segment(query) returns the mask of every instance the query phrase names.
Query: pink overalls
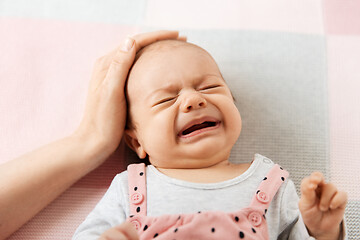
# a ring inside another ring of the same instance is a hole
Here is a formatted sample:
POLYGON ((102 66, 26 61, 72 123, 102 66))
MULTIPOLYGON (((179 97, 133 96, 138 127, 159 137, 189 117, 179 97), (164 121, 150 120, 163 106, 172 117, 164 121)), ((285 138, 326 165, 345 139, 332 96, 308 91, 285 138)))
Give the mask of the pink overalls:
POLYGON ((141 239, 233 239, 269 239, 266 219, 265 215, 272 199, 282 184, 288 176, 288 172, 284 170, 277 164, 273 166, 254 193, 254 196, 249 206, 234 212, 229 213, 217 211, 200 212, 191 214, 181 214, 165 215, 154 217, 146 216, 146 187, 145 164, 133 164, 128 166, 130 212, 131 216, 127 220, 135 226, 141 239))

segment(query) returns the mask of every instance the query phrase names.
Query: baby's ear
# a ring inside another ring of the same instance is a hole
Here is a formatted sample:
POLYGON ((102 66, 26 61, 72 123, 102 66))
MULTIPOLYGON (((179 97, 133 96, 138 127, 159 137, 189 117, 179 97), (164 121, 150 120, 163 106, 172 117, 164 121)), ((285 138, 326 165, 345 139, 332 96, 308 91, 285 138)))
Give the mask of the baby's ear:
POLYGON ((135 151, 140 159, 144 159, 147 155, 143 148, 139 142, 135 132, 133 129, 125 129, 124 136, 125 141, 128 146, 134 151, 135 151))

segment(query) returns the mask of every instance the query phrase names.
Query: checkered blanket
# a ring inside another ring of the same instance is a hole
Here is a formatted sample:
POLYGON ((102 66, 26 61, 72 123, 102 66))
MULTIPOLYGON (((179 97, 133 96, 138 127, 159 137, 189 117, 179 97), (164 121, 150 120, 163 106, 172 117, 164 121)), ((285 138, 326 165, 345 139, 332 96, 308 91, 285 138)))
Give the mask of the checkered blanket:
MULTIPOLYGON (((31 0, 0 0, 0 147, 0 164, 45 144, 71 134, 81 121, 92 68, 96 59, 119 45, 125 36, 141 32, 162 29, 177 29, 192 42, 208 50, 218 63, 225 79, 231 88, 243 120, 242 133, 231 155, 232 162, 250 162, 254 153, 260 153, 285 167, 299 189, 300 179, 316 170, 321 171, 340 188, 348 192, 349 200, 346 215, 349 239, 360 239, 360 188, 360 160, 360 98, 360 0, 217 0, 210 1, 200 0, 128 0, 93 1, 85 0, 31 0)), ((9 239, 69 239, 75 230, 103 195, 115 175, 125 169, 125 159, 134 157, 122 146, 100 167, 75 184, 13 235, 9 239)))

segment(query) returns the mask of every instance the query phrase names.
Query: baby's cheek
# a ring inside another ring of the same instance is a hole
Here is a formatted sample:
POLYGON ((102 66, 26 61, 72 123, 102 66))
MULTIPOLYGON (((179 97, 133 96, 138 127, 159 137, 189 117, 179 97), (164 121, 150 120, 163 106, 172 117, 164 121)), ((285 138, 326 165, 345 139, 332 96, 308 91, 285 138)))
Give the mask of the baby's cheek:
POLYGON ((232 134, 234 135, 235 141, 236 141, 240 134, 242 127, 242 121, 240 113, 235 105, 233 105, 232 109, 229 109, 229 115, 226 119, 230 122, 227 123, 227 126, 232 134))

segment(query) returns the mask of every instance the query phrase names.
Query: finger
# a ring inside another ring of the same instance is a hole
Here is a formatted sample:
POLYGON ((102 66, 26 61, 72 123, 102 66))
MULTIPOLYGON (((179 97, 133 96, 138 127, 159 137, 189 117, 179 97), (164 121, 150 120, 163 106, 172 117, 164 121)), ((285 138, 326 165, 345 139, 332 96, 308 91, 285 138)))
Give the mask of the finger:
POLYGON ((124 233, 113 227, 109 229, 100 236, 99 240, 126 240, 128 239, 126 235, 124 233))
POLYGON ((142 48, 150 44, 160 40, 173 39, 177 39, 179 35, 179 33, 180 32, 176 31, 160 30, 162 31, 157 31, 139 34, 132 37, 135 39, 136 44, 136 51, 138 51, 142 48))
POLYGON ((187 37, 185 36, 180 36, 176 39, 178 40, 186 42, 187 41, 187 37))
POLYGON ((316 195, 315 188, 316 190, 316 185, 313 184, 310 177, 307 177, 303 179, 301 183, 301 195, 300 202, 304 207, 308 207, 313 206, 316 202, 317 197, 316 195))
POLYGON ((320 172, 313 172, 310 176, 311 183, 316 185, 318 186, 325 182, 325 180, 324 175, 320 172))
POLYGON ((118 226, 116 228, 123 233, 124 233, 129 240, 137 240, 139 239, 137 231, 133 225, 132 223, 125 221, 127 222, 125 222, 118 226))
POLYGON ((312 207, 316 204, 317 204, 319 200, 318 193, 319 188, 324 182, 324 177, 322 173, 318 172, 313 172, 310 176, 303 179, 301 183, 301 197, 299 202, 299 206, 302 208, 308 208, 312 207))
POLYGON ((321 195, 320 200, 319 207, 321 211, 328 211, 329 209, 330 203, 332 199, 335 195, 337 193, 337 189, 334 184, 330 183, 326 183, 321 186, 321 195))
MULTIPOLYGON (((135 57, 136 51, 147 45, 160 40, 171 39, 176 39, 180 36, 178 31, 172 31, 163 30, 152 32, 139 34, 132 37, 126 38, 134 40, 134 47, 129 50, 129 52, 125 51, 124 47, 125 43, 124 43, 119 47, 102 57, 98 59, 94 69, 95 72, 104 72, 105 78, 103 82, 101 78, 95 77, 92 81, 90 89, 96 89, 102 84, 107 82, 110 83, 109 87, 112 89, 117 86, 122 87, 125 82, 128 73, 130 68, 133 63, 135 57)), ((179 40, 186 40, 182 36, 179 40)))
MULTIPOLYGON (((177 31, 173 31, 161 30, 163 31, 158 31, 146 33, 139 34, 134 36, 135 37, 127 37, 133 39, 134 39, 136 43, 136 51, 138 51, 143 47, 152 43, 159 40, 172 39, 177 39, 182 41, 186 41, 187 37, 185 36, 179 36, 179 32, 177 31)), ((110 52, 103 56, 98 59, 97 58, 98 62, 102 62, 101 66, 105 69, 107 69, 110 65, 114 57, 123 46, 123 42, 121 45, 110 52)))
POLYGON ((113 89, 117 88, 123 90, 126 79, 130 68, 133 63, 135 56, 135 40, 129 37, 125 39, 125 40, 122 46, 119 47, 111 63, 105 78, 103 82, 109 84, 108 86, 113 89))
POLYGON ((335 209, 340 208, 344 209, 346 206, 348 199, 347 193, 342 191, 338 191, 331 201, 330 205, 330 209, 335 209))

